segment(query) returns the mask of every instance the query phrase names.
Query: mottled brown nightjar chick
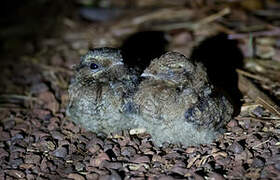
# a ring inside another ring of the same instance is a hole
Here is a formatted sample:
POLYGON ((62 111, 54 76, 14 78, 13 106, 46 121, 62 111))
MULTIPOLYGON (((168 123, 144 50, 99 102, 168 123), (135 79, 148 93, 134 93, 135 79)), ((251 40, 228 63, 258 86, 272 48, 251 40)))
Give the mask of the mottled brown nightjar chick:
POLYGON ((202 65, 191 61, 184 56, 178 53, 170 52, 165 54, 159 58, 152 61, 150 65, 141 76, 145 79, 139 84, 139 75, 132 70, 129 70, 125 67, 120 53, 118 50, 110 48, 100 48, 90 51, 81 58, 80 64, 76 66, 76 70, 75 77, 69 88, 70 101, 67 110, 67 115, 74 121, 80 124, 84 127, 97 133, 107 133, 117 132, 124 129, 145 128, 147 132, 151 134, 152 138, 156 144, 160 146, 163 142, 176 143, 180 143, 184 145, 193 145, 212 142, 216 135, 220 127, 230 120, 233 110, 231 105, 223 95, 218 95, 213 92, 213 88, 208 80, 206 72, 202 65))
POLYGON ((152 138, 157 145, 162 145, 163 142, 176 143, 180 143, 184 145, 193 145, 205 143, 211 143, 218 133, 219 128, 231 119, 233 108, 227 99, 222 95, 214 94, 212 86, 208 80, 206 72, 202 64, 191 61, 181 54, 174 52, 169 52, 152 61, 150 65, 141 76, 145 78, 141 83, 133 100, 138 110, 139 119, 138 122, 142 127, 146 128, 147 132, 151 134, 152 138))
POLYGON ((89 51, 86 55, 81 57, 80 64, 76 65, 75 70, 76 70, 74 78, 69 87, 69 95, 70 99, 66 114, 71 118, 70 119, 88 129, 98 133, 107 133, 116 132, 125 129, 136 127, 133 121, 126 117, 126 114, 131 113, 135 113, 135 110, 132 105, 132 97, 134 94, 139 83, 137 75, 131 70, 129 70, 124 66, 122 57, 119 50, 111 48, 98 48, 89 51))

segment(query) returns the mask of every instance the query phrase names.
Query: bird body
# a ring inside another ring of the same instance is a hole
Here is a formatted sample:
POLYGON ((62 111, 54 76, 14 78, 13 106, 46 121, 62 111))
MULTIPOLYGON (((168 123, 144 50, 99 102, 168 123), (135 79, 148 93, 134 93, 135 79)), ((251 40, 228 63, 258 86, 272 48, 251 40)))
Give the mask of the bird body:
POLYGON ((139 110, 139 117, 141 117, 142 125, 152 137, 155 143, 159 145, 165 142, 189 145, 194 145, 206 143, 211 143, 218 133, 218 129, 230 120, 233 111, 229 102, 221 95, 214 95, 213 88, 208 80, 206 72, 202 64, 192 62, 185 57, 178 53, 170 52, 163 55, 159 58, 153 60, 148 68, 142 74, 146 79, 141 82, 133 100, 139 110))
POLYGON ((129 70, 123 65, 121 56, 118 50, 110 48, 99 48, 89 52, 81 58, 81 62, 76 68, 76 73, 73 81, 69 87, 69 94, 70 100, 67 109, 67 115, 75 122, 90 130, 99 133, 105 133, 116 132, 128 128, 134 127, 133 122, 128 120, 125 116, 125 114, 132 110, 127 108, 127 104, 130 104, 132 94, 133 94, 138 84, 138 80, 137 76, 129 72, 129 70))
POLYGON ((143 128, 151 135, 154 142, 160 146, 165 142, 187 145, 194 145, 207 143, 211 143, 218 133, 218 131, 225 123, 229 121, 233 112, 232 106, 223 95, 215 94, 214 88, 209 81, 204 67, 200 64, 192 61, 179 53, 169 52, 156 59, 154 59, 141 75, 143 79, 139 84, 139 77, 123 65, 121 56, 118 50, 107 48, 102 48, 91 51, 81 58, 81 62, 76 68, 76 73, 74 81, 70 84, 69 89, 70 101, 67 110, 67 115, 75 122, 80 124, 84 127, 97 133, 111 133, 126 129, 143 128))

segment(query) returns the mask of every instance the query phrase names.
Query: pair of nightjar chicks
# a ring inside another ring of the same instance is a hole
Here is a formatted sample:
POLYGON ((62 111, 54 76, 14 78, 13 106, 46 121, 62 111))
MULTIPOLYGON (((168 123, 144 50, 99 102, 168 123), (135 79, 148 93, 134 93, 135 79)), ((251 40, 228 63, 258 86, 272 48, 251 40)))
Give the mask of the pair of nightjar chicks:
POLYGON ((233 111, 232 105, 229 102, 223 95, 215 93, 213 87, 208 79, 206 71, 202 64, 190 60, 181 54, 174 52, 169 52, 153 60, 140 76, 134 69, 129 68, 123 63, 123 59, 119 50, 112 48, 98 48, 89 51, 86 55, 82 56, 80 63, 75 68, 76 72, 74 78, 69 87, 69 94, 70 100, 67 109, 67 114, 73 121, 94 132, 107 134, 120 131, 126 129, 131 129, 144 128, 149 135, 150 133, 155 144, 160 146, 165 142, 177 144, 192 145, 211 143, 218 133, 220 128, 231 119, 233 111))

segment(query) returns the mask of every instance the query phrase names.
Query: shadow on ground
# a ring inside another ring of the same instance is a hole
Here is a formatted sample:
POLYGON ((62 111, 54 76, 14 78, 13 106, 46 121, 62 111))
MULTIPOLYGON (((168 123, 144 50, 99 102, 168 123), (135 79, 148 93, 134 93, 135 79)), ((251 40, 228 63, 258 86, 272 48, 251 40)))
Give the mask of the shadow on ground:
POLYGON ((241 50, 237 46, 237 42, 233 40, 229 40, 226 34, 218 34, 218 35, 210 37, 205 40, 199 45, 195 47, 192 53, 191 58, 192 59, 202 62, 205 66, 211 82, 215 84, 217 88, 217 92, 219 93, 221 92, 228 96, 230 100, 234 105, 235 112, 234 115, 238 115, 240 111, 242 95, 238 88, 238 75, 236 71, 237 68, 243 68, 243 56, 241 50))
POLYGON ((124 61, 128 66, 140 68, 140 71, 142 71, 149 65, 151 60, 160 56, 165 53, 168 42, 165 36, 165 33, 160 31, 145 31, 143 32, 139 32, 134 34, 126 39, 123 44, 121 48, 124 61))

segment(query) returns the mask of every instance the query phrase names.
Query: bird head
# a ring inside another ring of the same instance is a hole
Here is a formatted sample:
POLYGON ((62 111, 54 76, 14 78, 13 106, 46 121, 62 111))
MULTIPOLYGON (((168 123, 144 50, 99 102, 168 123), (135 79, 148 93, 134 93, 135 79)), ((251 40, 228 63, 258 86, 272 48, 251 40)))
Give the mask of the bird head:
POLYGON ((123 67, 123 61, 122 57, 120 53, 120 50, 112 48, 97 48, 86 52, 88 53, 81 57, 80 64, 78 64, 75 68, 77 74, 76 75, 77 79, 85 83, 98 82, 102 82, 107 81, 111 78, 115 78, 113 77, 116 76, 115 70, 120 68, 120 66, 123 67))
POLYGON ((157 80, 165 81, 169 83, 176 84, 181 84, 187 81, 188 81, 188 77, 195 71, 195 67, 193 63, 183 55, 179 53, 175 52, 169 52, 156 59, 154 59, 141 75, 141 77, 157 80))

